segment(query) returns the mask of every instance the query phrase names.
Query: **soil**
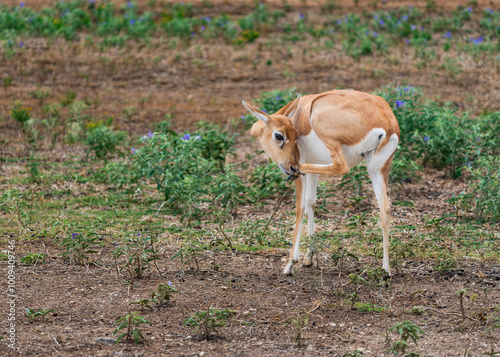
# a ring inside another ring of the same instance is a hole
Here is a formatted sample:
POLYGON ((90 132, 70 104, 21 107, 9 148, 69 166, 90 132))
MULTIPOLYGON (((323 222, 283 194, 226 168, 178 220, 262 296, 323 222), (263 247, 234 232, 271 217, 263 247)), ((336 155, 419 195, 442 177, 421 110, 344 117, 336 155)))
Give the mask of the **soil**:
MULTIPOLYGON (((359 300, 387 307, 383 312, 362 312, 351 309, 345 298, 334 295, 339 286, 350 292, 347 274, 362 273, 366 266, 377 267, 381 261, 368 257, 344 263, 341 273, 333 264, 328 250, 319 256, 319 269, 301 267, 294 278, 281 275, 289 250, 273 249, 248 252, 226 250, 217 256, 218 270, 210 269, 214 253, 204 252, 200 270, 179 268, 178 261, 171 261, 180 244, 165 236, 160 244, 160 261, 144 278, 125 285, 123 274, 118 275, 111 260, 102 260, 99 266, 68 265, 62 261, 57 246, 47 248, 42 241, 18 241, 15 254, 47 250, 51 259, 47 265, 16 266, 17 352, 8 348, 6 340, 0 341, 0 356, 229 356, 340 356, 359 349, 366 356, 384 356, 398 335, 387 330, 397 322, 411 320, 426 332, 415 347, 411 341, 409 350, 424 356, 480 356, 491 350, 493 344, 499 349, 499 328, 490 335, 485 325, 500 306, 500 268, 497 261, 479 263, 464 257, 458 268, 443 272, 435 271, 432 260, 407 259, 388 282, 388 287, 377 289, 360 288, 359 300), (130 342, 115 344, 116 319, 124 316, 130 302, 145 298, 160 284, 171 280, 180 292, 174 301, 139 313, 153 324, 140 326, 147 340, 138 346, 130 342), (181 323, 189 316, 210 306, 221 309, 228 308, 236 312, 233 322, 205 341, 181 323), (295 343, 296 333, 286 323, 287 318, 303 315, 310 319, 303 330, 301 347, 295 343), (26 307, 55 309, 46 318, 28 322, 23 314, 26 307), (471 290, 465 296, 468 318, 462 319, 457 291, 465 287, 471 290), (413 306, 425 306, 423 315, 410 313, 413 306), (472 315, 471 299, 477 299, 473 309, 480 312, 472 315)), ((411 84, 422 88, 430 99, 454 102, 461 111, 500 111, 500 90, 499 69, 461 57, 465 70, 452 79, 432 63, 418 70, 413 49, 402 46, 390 49, 388 55, 365 57, 355 61, 340 51, 314 51, 304 42, 287 48, 267 46, 264 38, 242 47, 219 43, 212 45, 194 41, 188 46, 169 49, 167 40, 155 39, 148 45, 127 44, 124 49, 110 49, 102 53, 97 47, 83 47, 84 40, 72 44, 58 39, 49 46, 44 38, 25 40, 25 50, 12 59, 0 61, 0 74, 14 78, 12 87, 0 93, 0 115, 5 118, 14 99, 33 106, 38 102, 27 94, 39 87, 51 89, 52 95, 47 101, 59 99, 70 89, 77 93, 77 99, 94 101, 89 114, 102 118, 105 112, 115 115, 115 127, 141 136, 168 114, 173 115, 175 130, 189 130, 200 120, 225 124, 245 113, 240 100, 253 101, 264 91, 295 87, 302 93, 314 93, 336 88, 350 88, 371 92, 385 85, 411 84), (137 116, 129 120, 122 112, 129 105, 137 108, 137 116)), ((426 172, 421 181, 392 187, 392 201, 413 200, 414 207, 392 207, 393 224, 422 225, 425 217, 437 217, 452 210, 443 201, 464 188, 464 181, 447 179, 441 172, 426 172)), ((18 141, 18 128, 13 120, 0 121, 0 132, 13 140, 5 158, 22 158, 28 155, 18 141)), ((207 15, 219 12, 234 14, 246 13, 253 2, 237 1, 211 1, 214 7, 205 10, 207 15)), ((358 7, 350 0, 338 0, 335 13, 372 10, 371 1, 359 1, 358 7)), ((54 151, 43 149, 49 161, 64 160, 79 150, 57 145, 54 151)), ((293 201, 287 198, 275 218, 291 228, 293 201)), ((290 1, 293 12, 316 11, 324 1, 290 1)), ((1 300, 0 336, 8 336, 7 301, 1 300)), ((332 230, 334 214, 318 215, 318 230, 332 230)), ((255 152, 259 147, 244 134, 238 140, 238 148, 255 152)), ((438 1, 438 11, 456 9, 456 1, 438 1)), ((387 1, 387 8, 408 5, 409 1, 387 1)), ((478 1, 478 8, 500 6, 498 2, 478 1)), ((240 220, 255 212, 247 206, 240 213, 240 220)), ((338 200, 347 206, 349 194, 339 192, 338 200)), ((277 202, 272 202, 262 218, 269 217, 277 202)), ((425 8, 426 1, 412 1, 413 6, 425 8)), ((42 1, 28 1, 28 6, 41 7, 42 1)), ((6 275, 1 271, 0 284, 6 286, 6 275)), ((412 237, 402 235, 391 238, 407 241, 412 237)), ((75 183, 68 190, 85 190, 75 183)), ((261 156, 254 160, 264 163, 267 159, 261 156)), ((372 203, 368 211, 377 212, 372 203)), ((2 1, 9 5, 18 1, 2 1)))

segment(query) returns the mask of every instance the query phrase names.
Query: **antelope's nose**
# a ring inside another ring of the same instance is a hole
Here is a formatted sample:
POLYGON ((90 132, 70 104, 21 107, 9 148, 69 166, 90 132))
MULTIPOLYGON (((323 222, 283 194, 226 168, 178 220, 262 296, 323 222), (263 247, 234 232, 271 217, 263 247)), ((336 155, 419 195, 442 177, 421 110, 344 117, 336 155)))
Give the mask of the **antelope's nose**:
POLYGON ((290 170, 293 174, 294 173, 298 171, 298 168, 294 168, 293 166, 290 166, 290 170))

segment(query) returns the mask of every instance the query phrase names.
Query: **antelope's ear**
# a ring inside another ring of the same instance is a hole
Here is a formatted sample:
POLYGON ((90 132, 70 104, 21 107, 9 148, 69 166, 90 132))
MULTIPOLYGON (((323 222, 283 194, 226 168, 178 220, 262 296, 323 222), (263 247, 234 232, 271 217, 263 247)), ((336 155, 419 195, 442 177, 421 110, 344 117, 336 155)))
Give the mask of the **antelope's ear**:
POLYGON ((297 108, 301 98, 300 94, 299 96, 298 94, 297 98, 289 103, 284 107, 279 110, 276 114, 286 116, 290 118, 293 115, 297 108))
POLYGON ((259 109, 253 106, 248 104, 243 100, 242 103, 256 118, 264 122, 265 124, 269 119, 269 115, 265 113, 259 109))
POLYGON ((252 127, 250 131, 250 134, 253 138, 258 139, 262 136, 263 130, 266 125, 263 121, 259 120, 260 121, 255 122, 252 127))

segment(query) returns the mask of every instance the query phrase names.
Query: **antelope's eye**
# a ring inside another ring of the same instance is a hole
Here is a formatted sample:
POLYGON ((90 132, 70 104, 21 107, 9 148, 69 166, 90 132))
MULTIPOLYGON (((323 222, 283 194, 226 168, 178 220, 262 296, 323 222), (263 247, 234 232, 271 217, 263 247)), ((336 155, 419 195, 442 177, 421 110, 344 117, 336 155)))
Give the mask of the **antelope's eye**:
POLYGON ((283 141, 284 139, 284 138, 280 133, 276 133, 274 134, 276 139, 279 141, 283 141))

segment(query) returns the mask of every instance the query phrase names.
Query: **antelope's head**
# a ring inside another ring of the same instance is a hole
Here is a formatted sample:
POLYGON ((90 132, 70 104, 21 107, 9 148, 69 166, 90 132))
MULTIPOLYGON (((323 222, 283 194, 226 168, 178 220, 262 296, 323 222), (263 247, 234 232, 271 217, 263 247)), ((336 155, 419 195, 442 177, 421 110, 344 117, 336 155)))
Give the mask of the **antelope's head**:
POLYGON ((251 136, 259 140, 263 149, 266 153, 279 167, 283 173, 288 176, 288 179, 295 180, 298 176, 299 161, 300 157, 297 145, 297 141, 299 137, 298 130, 294 127, 290 118, 296 110, 300 100, 300 95, 295 100, 289 103, 274 114, 270 115, 253 106, 249 105, 244 101, 242 101, 243 105, 259 120, 254 124, 250 132, 251 136))

